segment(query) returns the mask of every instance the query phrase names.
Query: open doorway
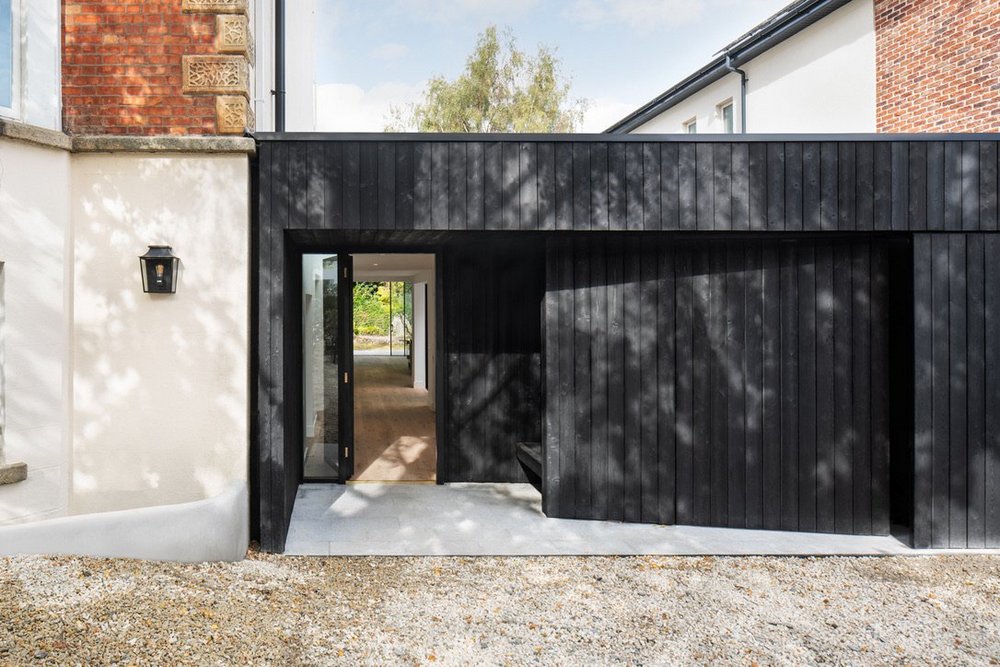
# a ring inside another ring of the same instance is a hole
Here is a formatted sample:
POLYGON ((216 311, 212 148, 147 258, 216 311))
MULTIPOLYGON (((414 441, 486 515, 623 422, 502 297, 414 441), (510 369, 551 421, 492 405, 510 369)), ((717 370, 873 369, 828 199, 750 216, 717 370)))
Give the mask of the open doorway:
POLYGON ((435 270, 433 254, 388 253, 347 255, 303 254, 302 283, 303 479, 309 481, 435 481, 437 458, 435 403, 435 270))
POLYGON ((433 481, 436 477, 437 457, 434 394, 434 254, 387 253, 354 255, 353 349, 355 373, 355 467, 353 481, 433 481))

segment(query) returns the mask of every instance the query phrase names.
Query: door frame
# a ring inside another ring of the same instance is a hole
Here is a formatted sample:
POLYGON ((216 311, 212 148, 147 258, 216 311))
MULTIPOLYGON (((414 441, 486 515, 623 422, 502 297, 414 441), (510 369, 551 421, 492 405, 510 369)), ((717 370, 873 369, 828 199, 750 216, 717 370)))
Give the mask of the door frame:
MULTIPOLYGON (((357 254, 426 254, 434 256, 435 358, 435 416, 436 484, 446 484, 445 476, 447 451, 446 410, 447 384, 445 358, 446 353, 445 338, 443 334, 445 301, 442 265, 444 250, 439 245, 398 247, 393 245, 369 245, 325 243, 315 247, 296 247, 292 255, 292 263, 298 265, 298 281, 293 284, 297 293, 285 296, 295 304, 291 321, 285 323, 285 329, 294 349, 289 359, 298 388, 302 387, 304 361, 302 345, 303 328, 301 294, 301 256, 308 254, 328 254, 338 256, 338 272, 342 272, 345 258, 349 258, 350 278, 353 287, 353 256, 357 254)), ((346 483, 353 474, 355 435, 354 427, 356 414, 354 397, 355 379, 353 347, 348 341, 353 341, 353 291, 348 291, 346 297, 339 294, 341 311, 338 325, 345 353, 339 372, 347 365, 349 382, 340 385, 339 406, 342 415, 350 412, 349 424, 345 430, 345 420, 340 419, 339 429, 342 441, 348 443, 349 463, 345 465, 344 449, 340 450, 340 474, 336 477, 304 479, 304 468, 300 466, 297 472, 297 483, 346 483), (349 317, 343 317, 346 307, 349 317), (350 309, 345 303, 350 300, 350 309)), ((286 403, 287 423, 292 427, 286 431, 286 438, 291 437, 291 442, 287 442, 301 461, 304 451, 304 433, 302 429, 304 410, 301 398, 301 388, 291 392, 295 399, 286 403)))

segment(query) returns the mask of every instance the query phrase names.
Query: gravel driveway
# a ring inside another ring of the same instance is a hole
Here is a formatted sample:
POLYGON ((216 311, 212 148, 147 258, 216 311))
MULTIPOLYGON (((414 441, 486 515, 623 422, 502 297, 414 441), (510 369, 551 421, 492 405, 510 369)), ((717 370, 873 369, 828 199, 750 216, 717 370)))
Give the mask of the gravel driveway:
POLYGON ((603 664, 997 664, 1000 653, 1000 556, 850 558, 566 557, 531 558, 296 558, 251 553, 249 560, 234 564, 183 565, 64 557, 0 558, 0 664, 603 664))

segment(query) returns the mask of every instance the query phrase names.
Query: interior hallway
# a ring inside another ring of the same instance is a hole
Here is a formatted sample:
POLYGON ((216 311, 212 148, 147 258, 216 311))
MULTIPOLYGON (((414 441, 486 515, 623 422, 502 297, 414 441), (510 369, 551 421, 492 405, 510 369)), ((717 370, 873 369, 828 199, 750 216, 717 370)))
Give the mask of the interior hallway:
POLYGON ((436 479, 436 455, 435 416, 430 407, 428 390, 412 388, 406 357, 355 355, 355 473, 353 481, 431 481, 436 479))

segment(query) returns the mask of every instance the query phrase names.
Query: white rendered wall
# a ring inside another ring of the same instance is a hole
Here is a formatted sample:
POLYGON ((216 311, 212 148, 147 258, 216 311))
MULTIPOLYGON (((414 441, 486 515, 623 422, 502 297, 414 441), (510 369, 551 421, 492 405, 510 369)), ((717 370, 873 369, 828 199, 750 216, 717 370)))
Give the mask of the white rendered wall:
MULTIPOLYGON (((872 0, 855 0, 740 67, 747 72, 747 133, 875 133, 875 38, 872 0)), ((679 133, 683 131, 683 122, 697 115, 699 133, 723 131, 719 121, 712 122, 718 104, 729 97, 735 99, 734 129, 740 128, 739 75, 731 74, 674 106, 632 132, 637 133, 679 133)))
POLYGON ((0 138, 0 261, 2 265, 0 308, 0 364, 6 461, 28 463, 28 480, 12 485, 0 486, 0 524, 55 517, 66 513, 69 493, 69 404, 70 354, 69 335, 71 278, 68 274, 70 164, 68 152, 0 138))
POLYGON ((89 154, 73 158, 72 194, 75 298, 73 356, 73 481, 69 512, 76 514, 198 500, 214 496, 233 481, 246 480, 248 448, 248 250, 249 206, 248 161, 245 155, 89 154), (170 244, 182 261, 179 286, 175 295, 149 295, 142 293, 137 256, 150 244, 170 244))

